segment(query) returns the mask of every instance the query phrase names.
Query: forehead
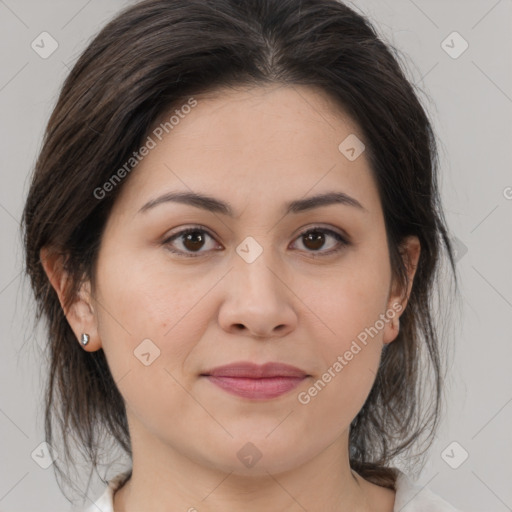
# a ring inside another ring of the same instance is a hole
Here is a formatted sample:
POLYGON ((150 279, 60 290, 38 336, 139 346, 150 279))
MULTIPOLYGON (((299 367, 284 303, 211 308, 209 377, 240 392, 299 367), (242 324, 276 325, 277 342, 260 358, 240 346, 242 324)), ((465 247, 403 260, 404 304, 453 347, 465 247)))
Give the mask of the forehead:
POLYGON ((136 167, 125 184, 118 202, 137 210, 157 192, 169 190, 191 191, 232 198, 237 213, 249 203, 281 204, 286 201, 333 189, 355 196, 362 202, 373 203, 376 198, 376 189, 365 152, 355 159, 349 159, 342 150, 346 140, 363 142, 363 136, 358 126, 333 100, 314 87, 294 85, 225 89, 202 95, 194 96, 195 106, 181 110, 178 104, 162 115, 148 133, 155 145, 136 167))

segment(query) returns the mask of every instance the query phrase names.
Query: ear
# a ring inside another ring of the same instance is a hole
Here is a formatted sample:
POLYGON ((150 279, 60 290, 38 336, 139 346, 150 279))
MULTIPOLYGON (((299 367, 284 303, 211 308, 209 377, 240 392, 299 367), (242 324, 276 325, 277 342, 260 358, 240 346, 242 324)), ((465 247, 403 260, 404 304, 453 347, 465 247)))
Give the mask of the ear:
POLYGON ((409 236, 403 242, 400 247, 400 253, 407 269, 408 281, 408 285, 406 290, 401 289, 397 282, 393 282, 388 302, 388 307, 386 316, 391 319, 386 324, 384 332, 383 343, 386 344, 390 343, 398 336, 399 330, 399 319, 407 305, 411 291, 420 255, 421 248, 419 240, 417 236, 409 236))
POLYGON ((86 351, 94 351, 101 348, 101 342, 98 335, 97 320, 92 301, 90 282, 86 281, 82 283, 77 294, 66 305, 67 292, 71 286, 71 280, 69 275, 64 266, 64 256, 60 253, 47 247, 43 247, 40 252, 40 261, 52 286, 57 294, 65 316, 79 343, 83 332, 89 335, 89 343, 85 346, 81 345, 86 351))

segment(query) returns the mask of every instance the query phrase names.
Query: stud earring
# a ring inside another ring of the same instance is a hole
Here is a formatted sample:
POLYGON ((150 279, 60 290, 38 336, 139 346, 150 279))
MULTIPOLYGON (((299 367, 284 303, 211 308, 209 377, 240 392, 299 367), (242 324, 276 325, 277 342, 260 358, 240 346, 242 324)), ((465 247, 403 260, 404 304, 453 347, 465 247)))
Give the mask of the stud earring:
POLYGON ((81 338, 81 344, 84 346, 88 344, 90 339, 89 335, 85 333, 82 333, 81 338))

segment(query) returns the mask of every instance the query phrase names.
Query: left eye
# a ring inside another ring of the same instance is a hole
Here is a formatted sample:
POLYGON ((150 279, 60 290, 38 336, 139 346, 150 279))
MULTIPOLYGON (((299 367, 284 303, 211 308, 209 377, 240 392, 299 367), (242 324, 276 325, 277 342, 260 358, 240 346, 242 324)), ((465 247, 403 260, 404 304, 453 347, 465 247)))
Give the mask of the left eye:
POLYGON ((313 252, 312 257, 325 256, 338 252, 345 246, 349 245, 349 242, 340 234, 332 230, 325 228, 313 228, 300 234, 297 240, 303 239, 303 245, 310 249, 308 252, 313 252), (319 254, 313 254, 325 245, 325 240, 328 238, 334 239, 336 243, 330 245, 335 247, 321 252, 319 254))
MULTIPOLYGON (((312 257, 326 256, 339 251, 345 246, 349 245, 349 242, 340 234, 332 230, 325 228, 316 227, 303 232, 295 240, 302 240, 302 244, 306 247, 306 252, 311 253, 312 257), (329 238, 334 240, 329 250, 319 251, 319 249, 323 248, 329 238), (319 252, 318 255, 313 253, 319 252)), ((179 255, 189 257, 197 257, 202 251, 208 238, 215 240, 205 229, 198 227, 185 229, 164 240, 163 244, 172 252, 179 255), (172 248, 173 243, 177 240, 180 241, 183 248, 179 249, 172 248)), ((220 250, 215 248, 213 243, 212 250, 220 250)))

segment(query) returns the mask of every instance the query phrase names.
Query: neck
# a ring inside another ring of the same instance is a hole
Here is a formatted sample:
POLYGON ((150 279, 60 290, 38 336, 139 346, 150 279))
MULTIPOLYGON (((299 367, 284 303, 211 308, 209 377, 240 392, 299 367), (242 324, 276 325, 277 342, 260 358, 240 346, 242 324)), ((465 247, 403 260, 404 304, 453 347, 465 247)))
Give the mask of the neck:
POLYGON ((339 440, 314 458, 287 470, 276 472, 272 471, 271 461, 266 467, 262 459, 251 471, 259 467, 255 472, 242 474, 227 466, 225 471, 207 464, 194 461, 166 445, 148 449, 150 442, 143 443, 145 450, 137 450, 143 444, 132 446, 133 468, 131 478, 114 494, 114 512, 133 512, 142 510, 163 511, 213 512, 220 510, 231 512, 242 510, 246 512, 258 512, 262 510, 277 510, 285 512, 340 512, 344 511, 359 512, 379 511, 393 512, 394 492, 369 483, 351 470, 348 461, 348 452, 346 436, 341 436, 339 440))

